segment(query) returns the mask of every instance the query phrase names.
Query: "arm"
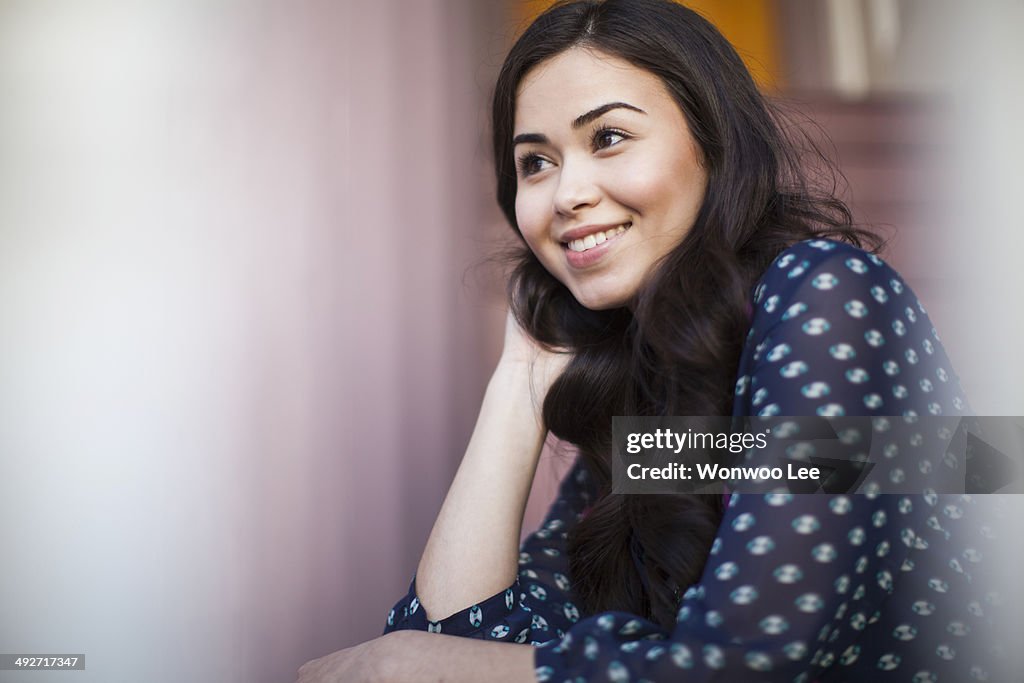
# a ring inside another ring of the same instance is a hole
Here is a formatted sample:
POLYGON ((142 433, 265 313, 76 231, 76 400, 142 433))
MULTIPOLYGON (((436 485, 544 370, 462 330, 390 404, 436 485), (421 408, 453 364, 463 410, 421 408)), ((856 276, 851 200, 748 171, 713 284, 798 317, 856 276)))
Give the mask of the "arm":
POLYGON ((429 619, 436 621, 506 589, 516 579, 518 548, 523 513, 546 432, 540 412, 547 390, 567 363, 569 356, 542 350, 520 329, 510 314, 507 320, 503 354, 489 384, 470 443, 427 542, 415 579, 416 591, 429 619))
POLYGON ((562 480, 556 500, 552 504, 541 526, 524 540, 520 548, 518 576, 514 583, 497 593, 439 621, 431 621, 424 615, 414 581, 407 594, 397 602, 388 615, 385 633, 403 630, 416 630, 507 642, 538 644, 562 636, 580 617, 579 610, 572 600, 568 566, 567 537, 596 495, 596 489, 583 460, 579 458, 562 480))
POLYGON ((494 681, 533 681, 533 647, 506 643, 526 641, 534 629, 545 630, 557 623, 566 627, 577 619, 574 605, 551 600, 545 607, 558 607, 560 617, 537 621, 541 609, 530 609, 529 602, 568 591, 564 553, 565 535, 590 497, 586 472, 579 464, 569 472, 542 528, 525 540, 521 555, 517 546, 524 508, 545 434, 539 410, 549 387, 568 361, 568 356, 542 351, 524 334, 509 315, 503 355, 489 385, 470 444, 430 536, 410 593, 391 611, 385 636, 306 663, 299 669, 299 683, 326 683, 336 681, 475 681, 485 666, 494 681), (538 585, 530 585, 531 595, 514 596, 518 563, 520 575, 538 585), (441 628, 500 641, 485 642, 435 633, 441 628))

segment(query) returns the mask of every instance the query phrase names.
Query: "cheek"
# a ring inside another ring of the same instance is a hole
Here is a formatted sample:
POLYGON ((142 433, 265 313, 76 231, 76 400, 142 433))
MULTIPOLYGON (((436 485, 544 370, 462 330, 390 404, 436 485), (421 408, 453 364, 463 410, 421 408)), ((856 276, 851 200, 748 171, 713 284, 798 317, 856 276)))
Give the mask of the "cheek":
POLYGON ((658 154, 639 154, 622 159, 624 163, 613 165, 604 185, 610 195, 620 203, 642 213, 657 210, 658 206, 677 194, 681 183, 678 168, 670 163, 670 159, 658 154))
POLYGON ((699 168, 668 158, 664 158, 637 165, 628 171, 624 169, 618 176, 620 180, 614 185, 614 195, 619 203, 629 207, 645 217, 678 220, 693 216, 703 199, 705 180, 699 168))
POLYGON ((632 213, 645 217, 653 217, 663 214, 673 194, 668 188, 666 177, 648 167, 642 167, 632 171, 623 172, 617 181, 609 189, 609 195, 619 204, 627 208, 632 213))
POLYGON ((517 195, 516 204, 516 217, 520 232, 530 248, 536 253, 543 243, 543 239, 547 232, 546 212, 543 211, 540 198, 535 193, 527 192, 521 192, 517 195))

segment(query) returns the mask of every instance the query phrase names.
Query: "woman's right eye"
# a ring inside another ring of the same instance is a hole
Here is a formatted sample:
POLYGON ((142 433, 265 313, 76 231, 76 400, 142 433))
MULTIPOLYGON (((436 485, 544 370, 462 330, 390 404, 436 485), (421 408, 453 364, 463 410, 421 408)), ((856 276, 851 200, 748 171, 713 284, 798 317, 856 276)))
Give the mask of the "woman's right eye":
POLYGON ((551 163, 539 155, 530 153, 524 155, 519 158, 517 164, 520 174, 525 177, 533 175, 545 169, 545 164, 551 163))

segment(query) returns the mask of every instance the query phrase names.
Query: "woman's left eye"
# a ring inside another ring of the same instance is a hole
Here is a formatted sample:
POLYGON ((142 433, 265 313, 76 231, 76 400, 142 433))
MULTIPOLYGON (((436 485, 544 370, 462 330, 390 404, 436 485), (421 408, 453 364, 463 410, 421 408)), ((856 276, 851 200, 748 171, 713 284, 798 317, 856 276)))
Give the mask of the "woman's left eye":
POLYGON ((593 141, 595 149, 603 149, 618 144, 629 137, 623 132, 618 130, 605 128, 599 130, 594 134, 593 141))

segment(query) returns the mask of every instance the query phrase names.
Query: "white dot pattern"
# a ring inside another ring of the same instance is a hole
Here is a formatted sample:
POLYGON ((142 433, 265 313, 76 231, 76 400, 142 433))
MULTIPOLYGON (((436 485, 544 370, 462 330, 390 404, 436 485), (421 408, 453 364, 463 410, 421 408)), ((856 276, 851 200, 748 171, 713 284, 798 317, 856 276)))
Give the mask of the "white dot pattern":
MULTIPOLYGON (((929 477, 934 463, 913 458, 913 448, 924 449, 933 435, 916 435, 886 444, 884 455, 892 465, 867 487, 869 493, 852 495, 733 494, 699 582, 683 592, 675 626, 669 630, 625 612, 586 614, 574 603, 566 549, 566 534, 585 513, 597 492, 580 460, 566 477, 542 527, 523 542, 518 580, 506 590, 436 623, 428 621, 412 586, 388 615, 386 631, 410 629, 534 645, 538 681, 875 681, 992 680, 992 654, 984 644, 999 597, 983 594, 978 576, 995 534, 972 513, 976 499, 968 495, 878 494, 892 477, 929 477)), ((924 308, 896 273, 879 258, 851 246, 825 239, 794 244, 777 258, 754 289, 752 321, 735 386, 734 415, 839 416, 891 416, 912 421, 916 415, 962 415, 969 408, 924 308)), ((841 443, 855 449, 865 436, 854 427, 838 434, 841 443)), ((890 421, 877 420, 875 438, 885 438, 890 421)), ((782 423, 775 434, 783 437, 799 427, 782 423)))

